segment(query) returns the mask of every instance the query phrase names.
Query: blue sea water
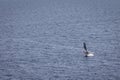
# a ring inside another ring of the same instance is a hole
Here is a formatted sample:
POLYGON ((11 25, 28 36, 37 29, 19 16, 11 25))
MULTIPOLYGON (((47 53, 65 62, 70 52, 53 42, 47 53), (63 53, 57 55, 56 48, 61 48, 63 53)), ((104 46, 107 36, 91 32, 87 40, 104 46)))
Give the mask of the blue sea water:
POLYGON ((120 38, 120 1, 118 0, 60 0, 0 0, 0 80, 119 80, 120 78, 120 38), (86 42, 87 46, 90 51, 94 52, 95 57, 84 57, 83 48, 83 42, 86 42))

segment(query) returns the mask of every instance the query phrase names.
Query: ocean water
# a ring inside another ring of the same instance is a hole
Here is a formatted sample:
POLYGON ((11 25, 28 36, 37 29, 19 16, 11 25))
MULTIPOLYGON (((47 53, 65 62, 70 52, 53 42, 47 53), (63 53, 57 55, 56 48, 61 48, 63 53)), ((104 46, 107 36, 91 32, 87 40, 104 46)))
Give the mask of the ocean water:
POLYGON ((0 0, 0 80, 120 80, 120 23, 120 0, 0 0), (84 57, 83 48, 83 42, 86 42, 87 46, 90 51, 94 52, 95 57, 84 57))

